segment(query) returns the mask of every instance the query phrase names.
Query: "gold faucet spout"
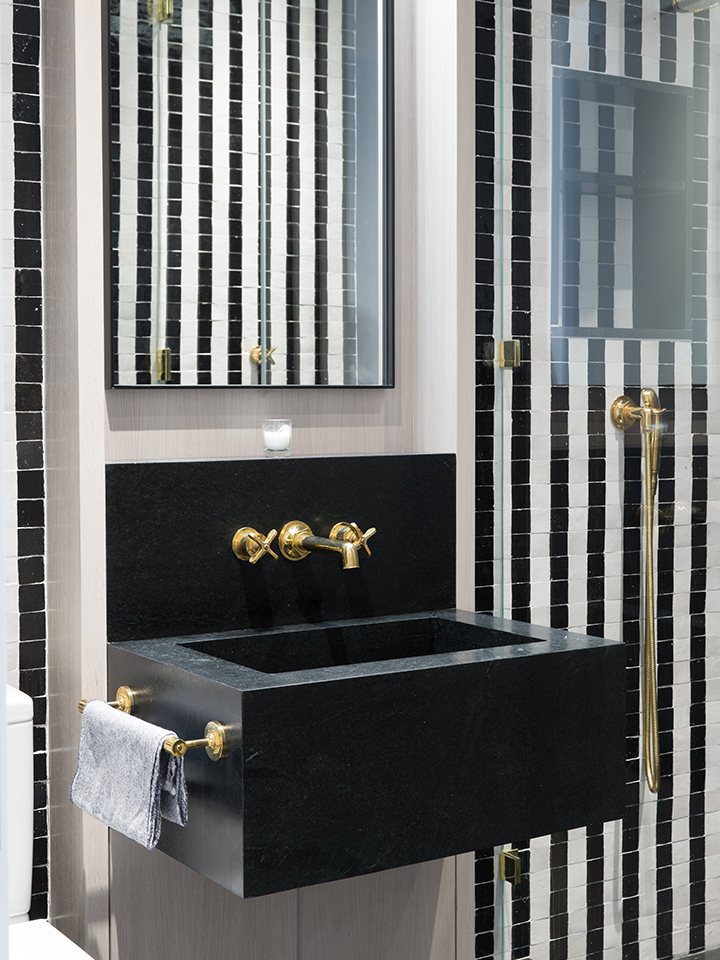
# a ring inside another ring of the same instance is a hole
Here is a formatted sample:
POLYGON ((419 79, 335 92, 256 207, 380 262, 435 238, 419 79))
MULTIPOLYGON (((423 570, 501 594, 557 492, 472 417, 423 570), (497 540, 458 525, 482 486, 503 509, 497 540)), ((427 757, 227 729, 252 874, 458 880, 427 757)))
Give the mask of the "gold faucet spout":
POLYGON ((339 553, 342 557, 343 569, 355 569, 359 568, 358 554, 352 541, 340 541, 332 539, 307 535, 301 535, 297 542, 300 547, 311 552, 319 551, 317 552, 327 551, 339 553))
POLYGON ((315 536, 309 526, 301 521, 291 521, 282 528, 278 542, 282 555, 288 560, 301 560, 311 552, 331 552, 341 554, 344 569, 359 569, 359 552, 362 548, 367 556, 372 555, 366 541, 375 533, 375 528, 369 528, 364 534, 355 523, 338 523, 331 529, 329 538, 315 536))

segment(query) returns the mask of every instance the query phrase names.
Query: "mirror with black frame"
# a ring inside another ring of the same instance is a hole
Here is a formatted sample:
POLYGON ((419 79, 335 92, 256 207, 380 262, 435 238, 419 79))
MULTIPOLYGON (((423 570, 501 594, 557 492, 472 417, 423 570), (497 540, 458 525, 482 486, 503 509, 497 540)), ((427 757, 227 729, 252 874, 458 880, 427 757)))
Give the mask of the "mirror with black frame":
POLYGON ((117 387, 232 386, 392 386, 392 295, 391 0, 109 0, 109 55, 112 386, 117 387))

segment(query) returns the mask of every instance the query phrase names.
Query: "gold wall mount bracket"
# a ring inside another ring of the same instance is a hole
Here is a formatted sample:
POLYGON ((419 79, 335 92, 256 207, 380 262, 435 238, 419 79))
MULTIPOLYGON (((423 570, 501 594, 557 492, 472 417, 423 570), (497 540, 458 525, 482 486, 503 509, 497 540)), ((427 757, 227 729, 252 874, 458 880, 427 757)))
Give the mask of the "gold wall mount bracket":
MULTIPOLYGON (((120 686, 116 692, 116 697, 115 701, 108 702, 108 705, 125 713, 132 715, 137 704, 138 692, 126 686, 120 686)), ((78 703, 78 708, 81 714, 88 702, 86 698, 78 703)))
POLYGON ((148 23, 152 24, 156 20, 161 23, 173 24, 173 0, 147 0, 147 11, 148 23))
POLYGON ((211 721, 206 725, 203 739, 185 741, 181 738, 168 738, 164 743, 164 749, 169 753, 177 757, 183 756, 188 750, 204 747, 211 760, 217 761, 227 756, 229 752, 229 745, 226 726, 215 721, 211 721))
POLYGON ((612 422, 617 428, 625 430, 637 421, 641 421, 643 432, 647 432, 648 428, 657 424, 659 415, 665 412, 665 408, 660 408, 657 393, 649 388, 643 388, 641 392, 641 402, 639 406, 633 403, 630 397, 623 395, 616 398, 611 407, 610 414, 612 422))
POLYGON ((610 413, 613 424, 620 429, 625 430, 633 424, 639 418, 638 409, 629 397, 623 395, 617 398, 612 404, 610 413))
POLYGON ((511 339, 513 340, 504 340, 499 342, 498 363, 501 368, 512 368, 519 367, 522 361, 521 350, 521 340, 511 339))
POLYGON ((499 857, 499 870, 501 879, 515 885, 521 883, 522 878, 521 861, 520 855, 517 849, 501 850, 499 857))
POLYGON ((172 378, 172 352, 170 348, 159 348, 156 355, 157 361, 157 376, 158 382, 170 382, 172 378))

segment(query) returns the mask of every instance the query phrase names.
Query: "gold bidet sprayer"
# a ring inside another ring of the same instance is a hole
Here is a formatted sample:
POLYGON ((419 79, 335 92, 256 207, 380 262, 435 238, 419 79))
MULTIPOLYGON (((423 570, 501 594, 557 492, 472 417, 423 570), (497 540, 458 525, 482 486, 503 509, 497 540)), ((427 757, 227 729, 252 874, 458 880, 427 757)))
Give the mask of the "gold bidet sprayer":
POLYGON ((617 397, 611 408, 611 417, 616 427, 625 430, 639 419, 643 436, 644 462, 644 511, 645 539, 645 628, 643 682, 643 744, 647 782, 651 793, 658 793, 660 774, 658 714, 657 705, 657 665, 655 619, 655 583, 654 523, 655 501, 659 465, 662 425, 660 415, 665 411, 660 408, 658 396, 653 389, 643 388, 641 392, 641 405, 637 406, 626 396, 617 397))

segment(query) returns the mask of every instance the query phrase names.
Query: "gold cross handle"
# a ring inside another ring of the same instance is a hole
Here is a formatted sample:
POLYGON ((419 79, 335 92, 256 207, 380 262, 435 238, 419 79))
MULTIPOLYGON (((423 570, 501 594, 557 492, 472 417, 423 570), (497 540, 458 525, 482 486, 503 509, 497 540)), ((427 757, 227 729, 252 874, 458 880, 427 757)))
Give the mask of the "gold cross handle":
MULTIPOLYGON (((251 362, 255 365, 259 366, 262 361, 262 345, 257 345, 251 349, 249 355, 251 362)), ((265 354, 265 360, 271 364, 275 365, 273 354, 277 348, 272 346, 270 349, 266 349, 265 354)))
POLYGON ((330 532, 330 539, 346 541, 351 541, 354 548, 359 552, 362 548, 368 557, 372 555, 367 543, 368 539, 376 533, 376 528, 370 527, 364 534, 356 523, 340 522, 334 526, 330 532))
POLYGON ((269 546, 278 533, 273 528, 265 538, 252 527, 243 527, 238 530, 233 537, 232 548, 235 555, 240 559, 255 564, 267 553, 277 561, 278 555, 269 546))

